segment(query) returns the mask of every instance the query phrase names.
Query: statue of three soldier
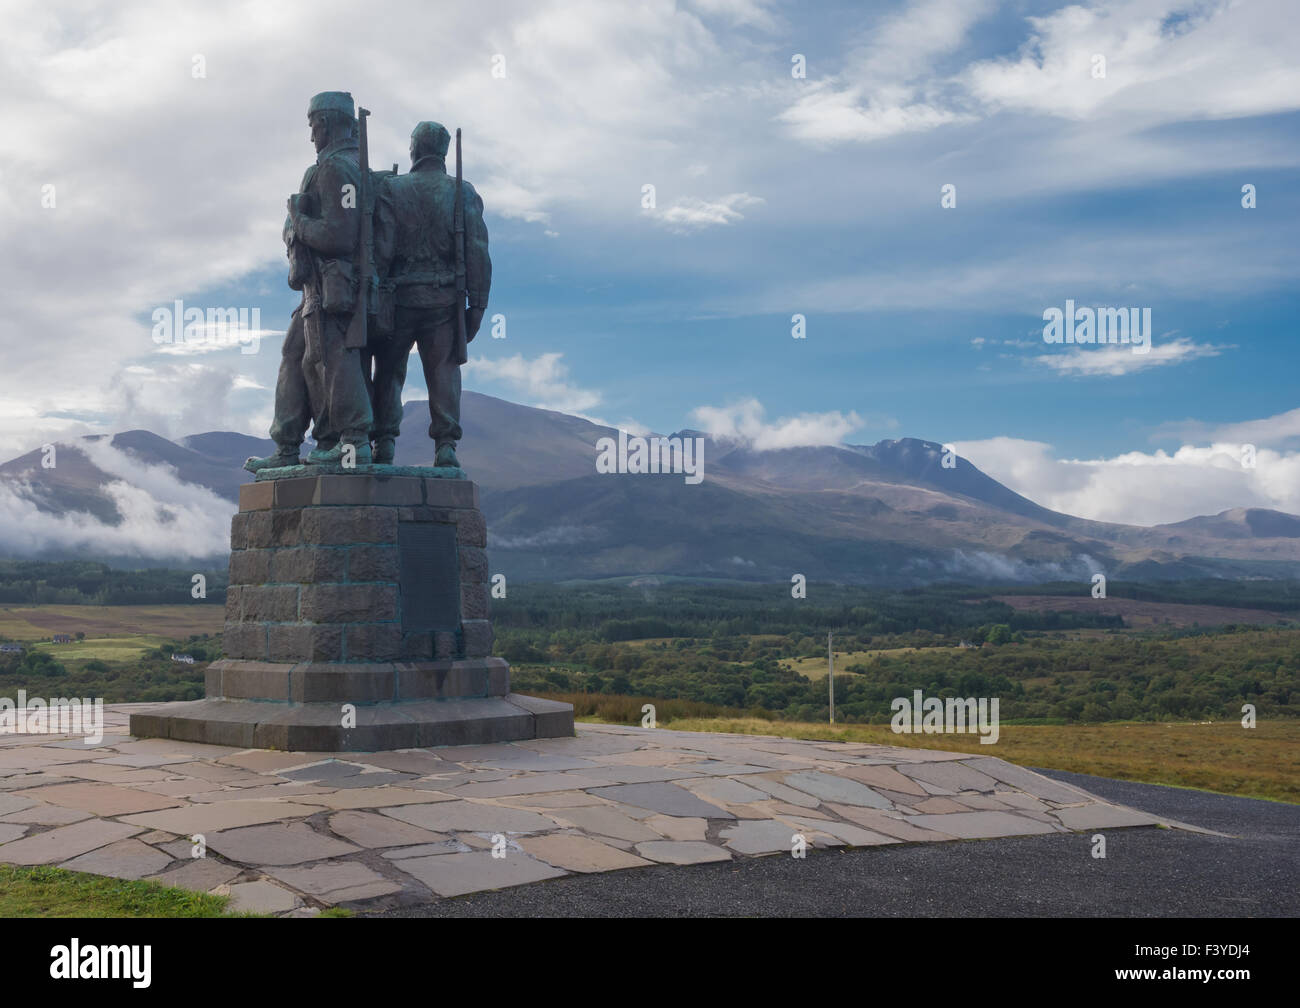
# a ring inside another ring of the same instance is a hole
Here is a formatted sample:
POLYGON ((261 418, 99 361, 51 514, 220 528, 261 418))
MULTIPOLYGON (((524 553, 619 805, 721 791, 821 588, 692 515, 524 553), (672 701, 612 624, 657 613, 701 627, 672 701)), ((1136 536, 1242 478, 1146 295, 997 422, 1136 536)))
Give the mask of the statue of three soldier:
POLYGON ((420 122, 410 136, 410 173, 368 172, 364 108, 360 124, 349 92, 324 92, 310 99, 307 118, 318 157, 304 175, 299 192, 290 197, 284 231, 291 288, 302 291, 303 301, 293 312, 283 343, 271 433, 277 451, 265 458, 249 458, 244 467, 252 472, 301 464, 300 449, 310 422, 316 447, 305 460, 312 466, 392 464, 402 416, 401 394, 411 350, 418 347, 427 387, 436 466, 460 468, 455 449, 460 437, 460 366, 466 362, 466 347, 480 327, 488 301, 491 267, 481 199, 469 183, 460 180, 458 135, 456 178, 445 170, 451 135, 439 122, 420 122))

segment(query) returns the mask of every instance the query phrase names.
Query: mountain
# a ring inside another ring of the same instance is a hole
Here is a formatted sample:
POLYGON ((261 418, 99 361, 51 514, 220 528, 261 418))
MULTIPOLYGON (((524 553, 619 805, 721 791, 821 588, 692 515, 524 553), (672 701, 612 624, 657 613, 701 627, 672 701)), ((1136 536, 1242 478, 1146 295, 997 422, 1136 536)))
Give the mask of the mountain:
MULTIPOLYGON (((1130 578, 1300 576, 1300 517, 1251 507, 1149 528, 1091 521, 1051 511, 1007 488, 961 457, 946 461, 941 444, 910 438, 862 444, 763 451, 684 430, 673 436, 703 438, 704 481, 688 485, 682 475, 602 475, 595 470, 598 440, 619 432, 575 417, 466 391, 462 400, 461 462, 481 489, 493 569, 516 579, 597 578, 647 574, 788 582, 795 573, 816 581, 905 585, 952 579, 1015 582, 1089 578, 1095 572, 1130 578)), ((173 442, 144 430, 57 445, 57 466, 46 469, 39 450, 0 465, 0 490, 27 510, 0 546, 9 554, 121 556, 124 541, 152 562, 174 560, 180 535, 191 552, 221 553, 247 455, 269 453, 271 441, 231 432, 208 432, 173 442), (37 528, 47 521, 60 521, 60 537, 42 540, 22 533, 24 521, 37 528)), ((426 402, 406 403, 397 459, 400 464, 432 464, 426 402)))

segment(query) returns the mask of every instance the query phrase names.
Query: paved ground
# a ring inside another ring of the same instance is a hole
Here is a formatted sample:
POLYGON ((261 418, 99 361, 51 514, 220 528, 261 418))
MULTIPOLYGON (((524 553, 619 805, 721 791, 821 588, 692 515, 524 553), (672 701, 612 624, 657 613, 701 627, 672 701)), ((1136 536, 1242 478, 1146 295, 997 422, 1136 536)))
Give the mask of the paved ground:
POLYGON ((1106 829, 1107 859, 1092 859, 1091 833, 818 852, 801 862, 786 856, 668 870, 659 868, 559 880, 541 885, 477 894, 379 914, 383 916, 584 916, 967 917, 1180 917, 1299 916, 1300 904, 1300 806, 1043 770, 1044 775, 1085 788, 1100 796, 1237 836, 1225 837, 1154 828, 1106 829))
POLYGON ((582 725, 576 738, 372 754, 284 753, 145 739, 123 734, 133 704, 106 708, 107 736, 94 749, 69 736, 0 735, 0 862, 45 864, 114 877, 155 879, 194 890, 229 893, 238 908, 305 916, 337 903, 373 912, 798 914, 1021 912, 1138 912, 1146 898, 1134 879, 1144 869, 1204 900, 1218 900, 1201 863, 1218 855, 1217 876, 1244 906, 1261 906, 1271 880, 1267 838, 1253 862, 1222 837, 1197 834, 1195 826, 1154 827, 1202 808, 1219 823, 1234 821, 1232 812, 1177 803, 1168 818, 1109 801, 994 758, 896 747, 582 725), (1088 836, 1099 829, 1108 832, 1108 860, 1092 859, 1088 836), (510 893, 459 900, 467 894, 504 889, 510 893))

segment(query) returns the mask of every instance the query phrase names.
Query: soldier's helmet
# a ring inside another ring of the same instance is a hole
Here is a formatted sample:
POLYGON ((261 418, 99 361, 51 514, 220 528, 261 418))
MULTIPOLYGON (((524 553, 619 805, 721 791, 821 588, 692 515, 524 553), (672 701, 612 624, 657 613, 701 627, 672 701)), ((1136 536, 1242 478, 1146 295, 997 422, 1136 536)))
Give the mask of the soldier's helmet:
POLYGON ((328 91, 317 94, 310 99, 308 111, 308 117, 318 111, 335 111, 344 113, 348 117, 355 119, 355 111, 353 99, 350 92, 328 91))
POLYGON ((445 158, 449 147, 450 139, 449 131, 440 123, 431 121, 425 121, 417 124, 411 135, 412 149, 416 156, 427 156, 432 155, 445 158))

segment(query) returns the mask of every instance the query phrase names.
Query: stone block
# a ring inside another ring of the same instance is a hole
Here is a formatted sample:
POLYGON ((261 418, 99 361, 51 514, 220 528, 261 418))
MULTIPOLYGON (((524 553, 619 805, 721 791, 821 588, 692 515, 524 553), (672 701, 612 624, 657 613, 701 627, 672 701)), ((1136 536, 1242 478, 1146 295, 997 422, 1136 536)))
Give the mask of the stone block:
POLYGON ((402 639, 400 624, 396 623, 349 623, 344 629, 343 659, 350 662, 363 661, 390 661, 401 657, 402 639))
POLYGON ((310 507, 298 512, 285 512, 301 515, 301 539, 304 544, 319 545, 351 545, 355 543, 397 543, 398 509, 389 507, 310 507))
POLYGON ((269 511, 271 522, 271 541, 269 545, 280 547, 296 546, 302 541, 301 532, 301 521, 304 512, 294 509, 269 511))
POLYGON ((488 680, 487 693, 491 696, 504 696, 510 693, 509 686, 510 682, 509 665, 505 659, 496 657, 489 657, 483 660, 488 670, 488 680))
POLYGON ((341 661, 343 656, 343 640, 342 627, 334 624, 272 624, 267 627, 267 658, 272 661, 283 662, 314 661, 341 661))
POLYGON ((487 620, 490 615, 489 590, 486 584, 474 582, 468 583, 462 581, 461 588, 461 614, 462 620, 487 620))
POLYGON ((396 586, 388 584, 370 583, 366 584, 312 584, 301 587, 301 619, 316 623, 380 622, 394 621, 398 618, 396 586))
POLYGON ((236 623, 240 621, 241 615, 241 600, 242 586, 232 584, 227 588, 225 608, 225 619, 229 622, 236 623))
POLYGON ((434 656, 433 634, 428 632, 403 633, 399 656, 404 659, 415 659, 432 660, 434 656))
POLYGON ((346 549, 346 580, 350 582, 382 582, 397 583, 399 576, 399 552, 397 546, 381 545, 358 545, 346 549))
POLYGON ((239 491, 239 508, 241 512, 247 512, 270 509, 274 502, 274 483, 258 483, 254 482, 241 485, 239 491))
POLYGON ((394 701, 396 676, 393 665, 384 663, 330 664, 304 663, 294 667, 291 678, 291 700, 296 703, 374 704, 394 701))
POLYGON ((270 559, 268 580, 274 583, 294 583, 307 584, 321 582, 339 582, 345 580, 346 568, 346 549, 338 547, 305 546, 274 550, 270 559))
POLYGON ((423 504, 423 491, 420 478, 395 476, 361 479, 348 475, 325 475, 318 478, 316 487, 314 504, 326 506, 417 506, 423 504))
POLYGON ((271 511, 260 511, 239 514, 236 519, 242 519, 242 537, 237 537, 232 529, 232 548, 267 548, 273 545, 271 511), (237 539, 242 539, 240 546, 235 546, 237 539))
POLYGON ((490 620, 483 619, 479 620, 464 620, 462 624, 462 638, 464 655, 469 658, 487 657, 491 655, 493 637, 490 620))
POLYGON ((227 622, 222 635, 222 652, 226 657, 256 660, 268 660, 267 632, 265 626, 251 623, 235 623, 227 622))
POLYGON ((457 656, 459 644, 457 634, 449 631, 438 631, 433 633, 433 656, 435 660, 451 660, 457 656))
POLYGON ((437 661, 432 663, 400 663, 396 665, 398 700, 441 700, 458 698, 486 696, 488 691, 488 668, 480 662, 460 661, 437 661))
POLYGON ((449 508, 470 508, 477 509, 479 505, 477 484, 463 480, 426 479, 423 481, 425 490, 424 499, 427 506, 449 508))
POLYGON ((482 513, 476 510, 468 510, 461 513, 457 526, 458 541, 464 546, 486 547, 486 523, 482 513))
POLYGON ((263 585, 274 579, 270 577, 271 561, 274 551, 267 549, 245 549, 232 552, 229 567, 229 584, 234 585, 263 585))
POLYGON ((316 503, 316 495, 317 477, 301 477, 276 480, 271 484, 275 487, 274 504, 275 508, 300 508, 310 506, 316 503))
POLYGON ((229 699, 244 699, 286 701, 290 700, 290 672, 292 665, 280 663, 245 661, 230 661, 225 664, 221 674, 221 692, 217 695, 229 699))
POLYGON ((245 585, 240 593, 240 619, 244 622, 291 622, 299 619, 299 587, 295 585, 245 585))
POLYGON ((486 583, 489 579, 489 565, 486 551, 483 547, 461 545, 458 550, 460 569, 460 580, 465 583, 486 583))
POLYGON ((534 719, 533 730, 536 738, 551 737, 570 737, 574 735, 574 714, 572 705, 558 701, 509 693, 503 698, 512 704, 529 712, 534 719))

